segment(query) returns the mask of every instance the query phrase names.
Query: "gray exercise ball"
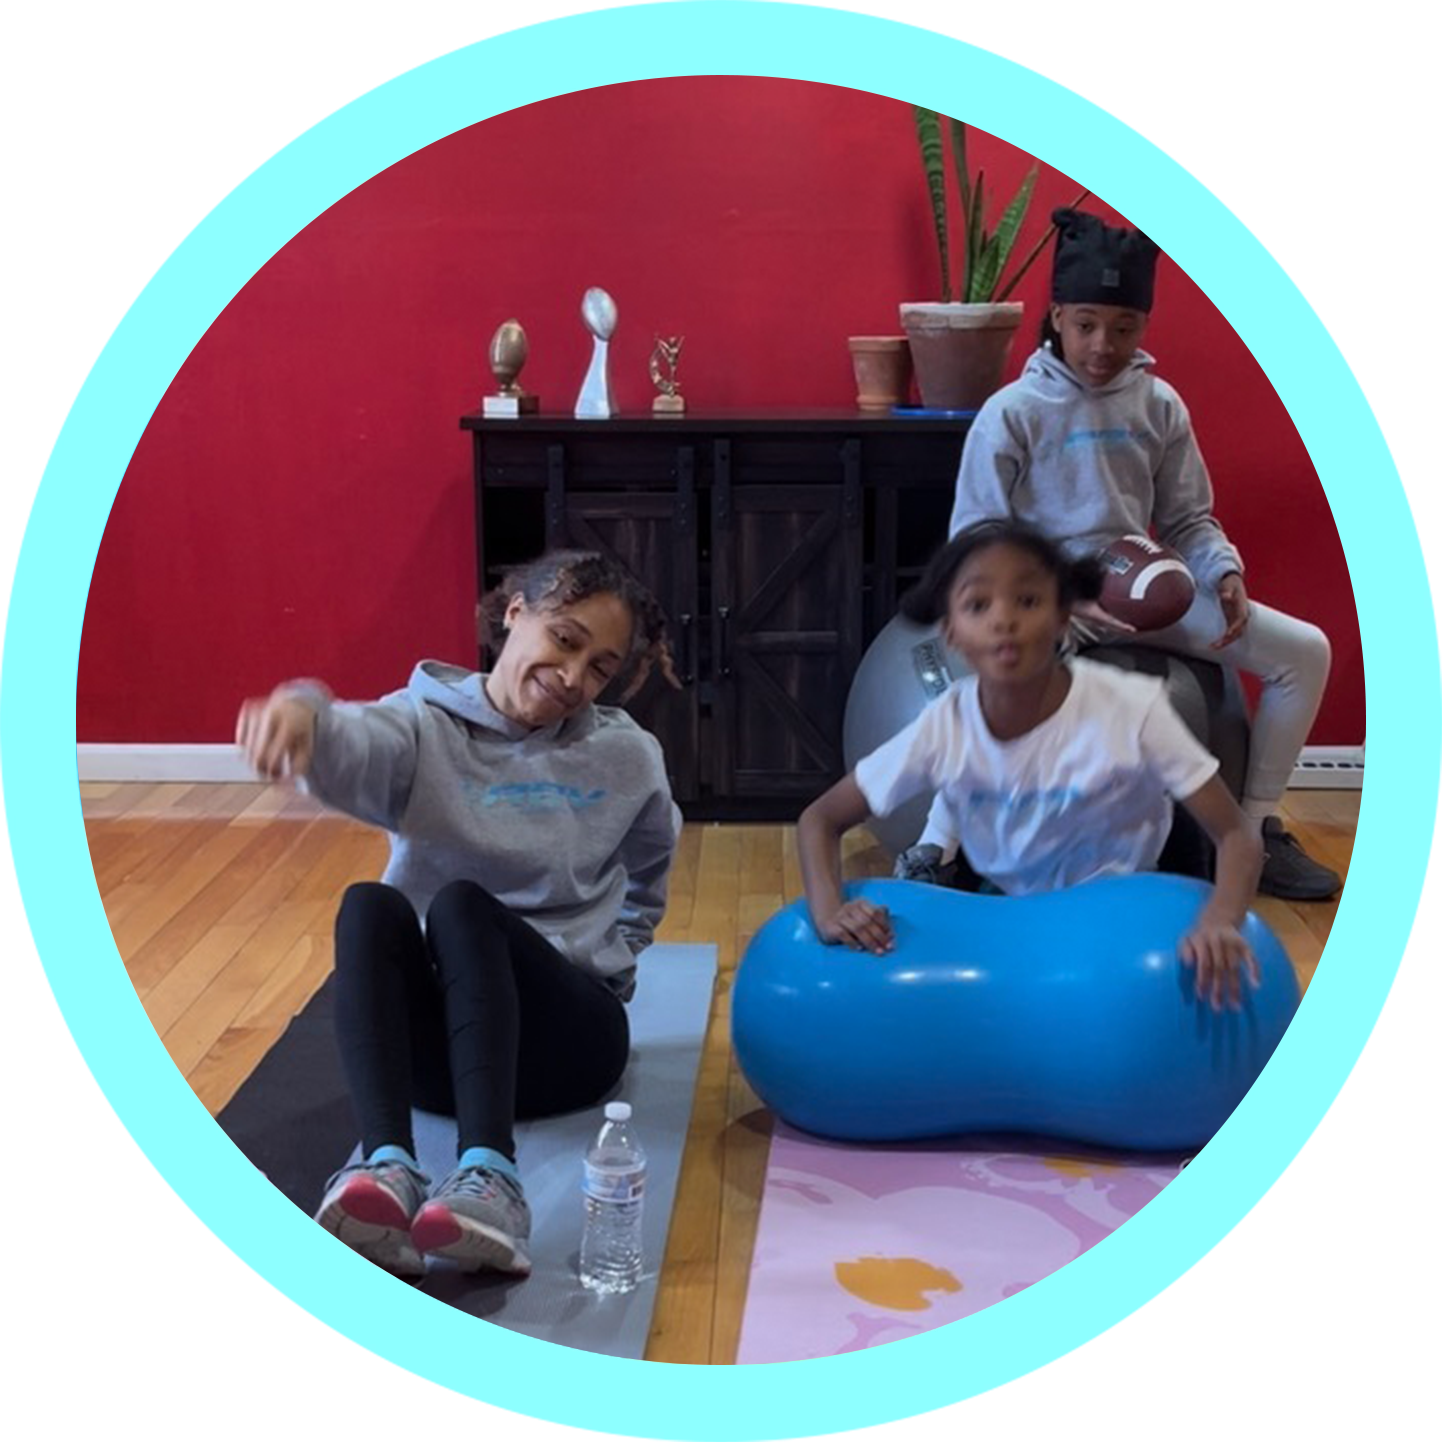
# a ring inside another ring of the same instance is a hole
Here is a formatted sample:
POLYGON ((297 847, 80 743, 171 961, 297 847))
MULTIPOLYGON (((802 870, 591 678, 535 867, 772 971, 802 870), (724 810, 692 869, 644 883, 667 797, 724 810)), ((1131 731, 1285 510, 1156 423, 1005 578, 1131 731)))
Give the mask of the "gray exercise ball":
MULTIPOLYGON (((908 726, 929 702, 971 669, 942 639, 939 625, 922 626, 898 615, 881 630, 861 660, 849 693, 843 720, 843 753, 848 772, 862 758, 908 726)), ((1164 678, 1173 705, 1195 736, 1219 759, 1222 780, 1239 797, 1246 772, 1250 734, 1246 701, 1233 668, 1133 644, 1087 647, 1082 654, 1092 659, 1164 678)), ((893 856, 913 845, 923 832, 932 797, 916 798, 885 818, 872 818, 867 827, 893 856)))
MULTIPOLYGON (((908 726, 928 703, 942 694, 953 681, 969 673, 967 663, 943 642, 938 624, 923 626, 898 615, 881 630, 862 658, 849 691, 843 721, 843 756, 849 773, 858 761, 908 726)), ((928 796, 915 798, 886 817, 873 817, 867 828, 893 857, 913 844, 923 831, 932 798, 928 796)))

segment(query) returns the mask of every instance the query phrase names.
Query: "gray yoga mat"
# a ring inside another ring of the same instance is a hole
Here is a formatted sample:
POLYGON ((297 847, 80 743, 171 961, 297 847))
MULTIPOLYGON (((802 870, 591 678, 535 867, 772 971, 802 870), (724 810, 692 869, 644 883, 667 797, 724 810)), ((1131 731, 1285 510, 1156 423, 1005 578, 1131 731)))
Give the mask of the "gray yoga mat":
MULTIPOLYGON (((632 1103, 637 1133, 648 1159, 643 1225, 643 1280, 629 1295, 598 1297, 579 1285, 577 1268, 582 1222, 581 1170, 584 1153, 602 1124, 604 1101, 584 1111, 522 1124, 517 1128, 518 1163, 533 1216, 531 1276, 523 1281, 489 1274, 466 1275, 442 1259, 432 1259, 422 1290, 442 1301, 495 1324, 550 1342, 619 1357, 641 1359, 646 1345, 690 1114, 717 963, 714 946, 658 944, 641 956, 637 992, 629 1007, 633 1057, 612 1097, 632 1103)), ((455 1165, 456 1131, 454 1120, 418 1111, 413 1114, 418 1160, 432 1178, 440 1179, 455 1165)))

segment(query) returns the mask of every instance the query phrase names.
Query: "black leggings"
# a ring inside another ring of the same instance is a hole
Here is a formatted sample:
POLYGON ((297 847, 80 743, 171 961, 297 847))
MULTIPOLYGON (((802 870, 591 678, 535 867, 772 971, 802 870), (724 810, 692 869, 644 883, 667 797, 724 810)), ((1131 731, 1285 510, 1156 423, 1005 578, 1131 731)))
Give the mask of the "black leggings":
POLYGON ((347 890, 336 921, 336 1033, 367 1156, 381 1145, 401 1145, 414 1154, 410 1106, 457 1118, 460 1151, 482 1145, 514 1158, 514 1119, 551 1115, 594 1103, 610 1091, 622 1075, 629 1055, 629 1027, 624 1005, 605 983, 571 963, 527 923, 475 883, 455 881, 436 894, 422 926, 405 895, 382 883, 358 883, 347 890))

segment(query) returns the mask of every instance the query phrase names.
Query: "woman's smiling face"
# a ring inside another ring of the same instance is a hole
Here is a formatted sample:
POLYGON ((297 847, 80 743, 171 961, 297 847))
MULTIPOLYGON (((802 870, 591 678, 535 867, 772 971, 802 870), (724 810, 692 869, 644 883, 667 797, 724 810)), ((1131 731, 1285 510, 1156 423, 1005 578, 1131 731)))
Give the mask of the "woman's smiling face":
POLYGON ((597 594, 575 602, 552 606, 526 603, 521 595, 513 597, 505 613, 506 641, 486 686, 495 707, 510 719, 534 728, 552 725, 578 712, 595 699, 626 664, 635 623, 628 604, 613 594, 597 594))

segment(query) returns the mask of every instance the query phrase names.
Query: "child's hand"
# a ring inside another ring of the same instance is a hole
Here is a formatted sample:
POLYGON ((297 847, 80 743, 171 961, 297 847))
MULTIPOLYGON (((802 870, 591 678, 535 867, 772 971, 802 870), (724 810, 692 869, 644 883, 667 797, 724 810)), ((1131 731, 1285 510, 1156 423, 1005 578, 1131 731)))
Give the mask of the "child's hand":
POLYGON ((1136 627, 1111 614, 1095 600, 1079 600, 1072 603, 1071 614, 1076 618, 1120 632, 1136 634, 1136 627))
POLYGON ((1221 1010, 1224 1003, 1234 1011, 1241 1010, 1241 978, 1244 971, 1253 989, 1260 985, 1260 975, 1256 960, 1248 944, 1235 926, 1210 922, 1204 916, 1182 941, 1179 950, 1183 965, 1196 968, 1196 997, 1209 1001, 1214 1012, 1221 1010))
POLYGON ((316 713, 312 707, 297 699, 282 694, 264 698, 252 698, 243 703, 237 719, 236 744, 244 751, 248 762, 258 774, 269 780, 303 777, 309 767, 314 748, 316 713))
POLYGON ((845 902, 817 926, 818 933, 826 944, 843 944, 854 950, 869 951, 879 955, 892 950, 895 940, 887 909, 859 898, 845 902))
POLYGON ((1212 649, 1220 649, 1230 644, 1241 636, 1248 624, 1250 605, 1243 579, 1239 573, 1231 572, 1220 580, 1217 587, 1217 595, 1226 624, 1226 628, 1220 638, 1212 643, 1212 649))

